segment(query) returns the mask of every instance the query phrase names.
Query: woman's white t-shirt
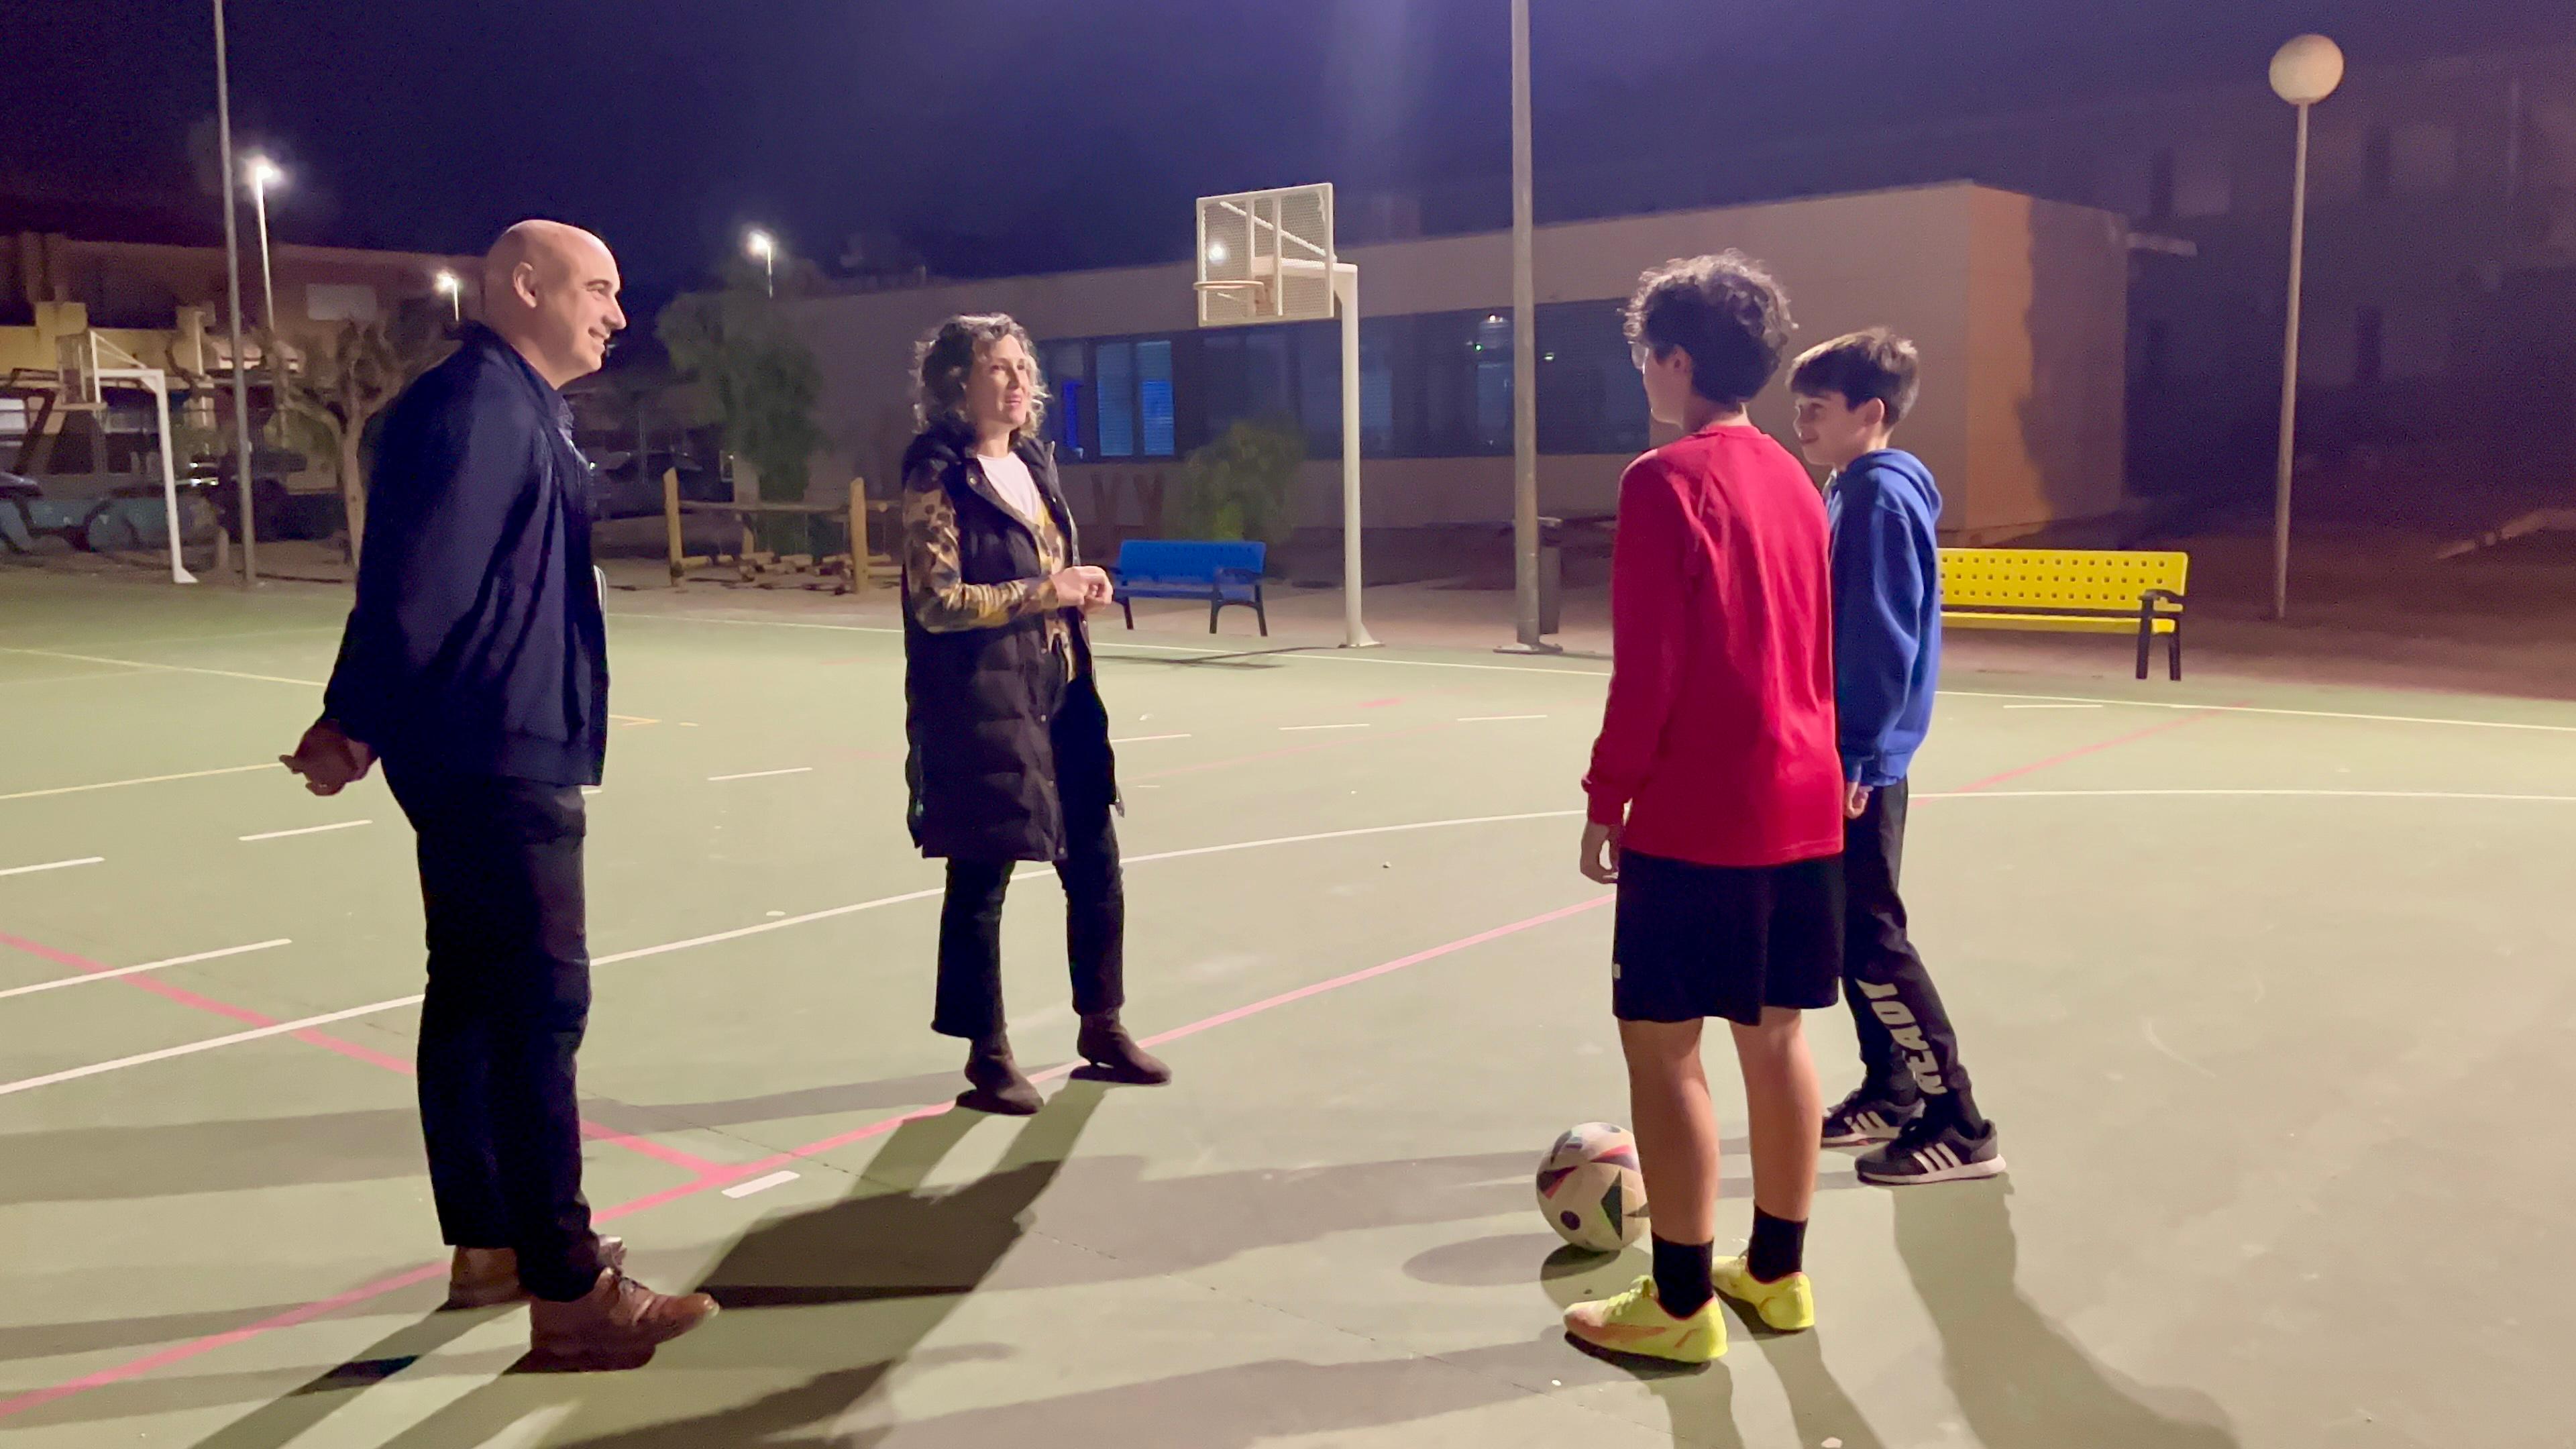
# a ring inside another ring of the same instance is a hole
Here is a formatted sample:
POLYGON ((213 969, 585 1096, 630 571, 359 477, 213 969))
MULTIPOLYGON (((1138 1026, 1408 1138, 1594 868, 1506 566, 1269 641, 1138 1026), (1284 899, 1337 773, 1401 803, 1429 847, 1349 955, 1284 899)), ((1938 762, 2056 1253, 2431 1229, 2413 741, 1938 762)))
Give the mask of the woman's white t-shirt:
POLYGON ((1035 527, 1046 515, 1038 487, 1026 463, 1015 452, 997 456, 978 455, 978 460, 988 481, 1006 504, 1026 522, 1035 527))

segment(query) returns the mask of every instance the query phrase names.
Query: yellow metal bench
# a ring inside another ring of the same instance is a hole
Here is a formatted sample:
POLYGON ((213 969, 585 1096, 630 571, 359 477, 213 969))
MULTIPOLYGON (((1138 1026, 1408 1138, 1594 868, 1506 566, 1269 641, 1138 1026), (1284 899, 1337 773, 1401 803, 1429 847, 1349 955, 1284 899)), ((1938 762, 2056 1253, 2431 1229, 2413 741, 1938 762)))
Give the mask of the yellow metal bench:
POLYGON ((1942 548, 1943 618, 1945 628, 2136 634, 2138 679, 2148 678, 2153 639, 2166 639, 2171 679, 2181 679, 2181 634, 2188 555, 2181 552, 1942 548))

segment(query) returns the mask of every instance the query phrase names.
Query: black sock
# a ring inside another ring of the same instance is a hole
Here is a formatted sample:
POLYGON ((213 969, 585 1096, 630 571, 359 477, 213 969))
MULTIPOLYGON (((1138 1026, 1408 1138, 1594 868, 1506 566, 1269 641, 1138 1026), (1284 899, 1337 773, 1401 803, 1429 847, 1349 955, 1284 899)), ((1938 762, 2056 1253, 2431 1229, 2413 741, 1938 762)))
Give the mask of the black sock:
POLYGON ((1762 1282, 1775 1282, 1803 1269, 1803 1242, 1807 1222, 1779 1219, 1757 1209, 1754 1214, 1753 1230, 1747 1253, 1747 1269, 1753 1278, 1762 1282))
POLYGON ((1652 1239, 1653 1270, 1658 1301, 1666 1312, 1677 1318, 1690 1317, 1712 1298, 1713 1244, 1676 1244, 1657 1236, 1652 1239))

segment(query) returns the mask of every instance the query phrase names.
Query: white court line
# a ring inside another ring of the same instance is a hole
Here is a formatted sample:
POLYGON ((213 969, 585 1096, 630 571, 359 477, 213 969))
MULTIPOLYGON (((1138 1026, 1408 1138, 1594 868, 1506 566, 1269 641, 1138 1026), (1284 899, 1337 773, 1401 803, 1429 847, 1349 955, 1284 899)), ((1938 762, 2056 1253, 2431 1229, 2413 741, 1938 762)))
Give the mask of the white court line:
POLYGON ((723 1190, 722 1195, 732 1199, 741 1199, 785 1184, 798 1179, 800 1173, 782 1170, 723 1190))
POLYGON ((119 665, 134 669, 182 673, 320 688, 326 687, 321 681, 158 662, 97 656, 15 646, 0 646, 2 652, 98 664, 119 665))
POLYGON ((111 642, 110 647, 131 648, 213 643, 244 639, 318 633, 338 634, 344 630, 345 624, 321 625, 209 634, 174 635, 136 639, 118 639, 111 642))
POLYGON ((0 868, 0 876, 14 876, 103 863, 105 857, 86 857, 39 864, 5 868, 0 868))
MULTIPOLYGON (((312 1028, 421 1004, 423 995, 412 994, 322 1015, 191 1043, 17 1082, 0 1084, 0 1096, 312 1028)), ((1567 810, 1377 826, 1209 846, 1128 857, 1130 865, 1329 840, 1487 824, 1576 817, 1583 812, 1567 810)), ((594 968, 758 935, 820 921, 943 896, 945 887, 935 887, 768 921, 759 924, 593 958, 594 968)))
MULTIPOLYGON (((140 660, 131 660, 11 646, 0 645, 0 653, 12 653, 82 662, 125 666, 131 669, 183 673, 283 684, 319 689, 329 687, 322 681, 140 660)), ((634 716, 612 712, 607 716, 611 721, 627 725, 652 725, 662 722, 656 718, 634 716)))
POLYGON ((0 991, 1 1000, 92 982, 109 980, 166 968, 237 955, 292 944, 289 938, 278 939, 186 955, 125 967, 60 978, 0 991))
MULTIPOLYGON (((1118 641, 1096 641, 1093 652, 1115 658, 1120 652, 1170 654, 1210 659, 1256 658, 1295 661, 1348 663, 1477 671, 1569 675, 1607 679, 1608 671, 1442 661, 1382 658, 1326 646, 1295 646, 1276 650, 1230 651, 1118 641), (1302 652, 1308 648, 1327 652, 1302 652)), ((692 614, 611 612, 609 617, 658 620, 742 627, 770 627, 896 635, 903 631, 890 627, 783 620, 735 619, 692 614)))
POLYGON ((1120 745, 1175 741, 1193 738, 1188 734, 1165 734, 1111 740, 1112 745, 1120 745))
POLYGON ((812 772, 814 767, 794 767, 790 768, 732 774, 708 777, 709 782, 723 782, 794 775, 812 772))
POLYGON ((2576 733, 2576 726, 2533 722, 2482 720, 2441 717, 2419 717, 2343 711, 2317 710, 2207 703, 2194 703, 2089 697, 2020 694, 1965 690, 1942 690, 1943 697, 2037 701, 2220 713, 2231 713, 2562 733, 2576 733))
POLYGON ((372 824, 372 820, 362 819, 317 826, 252 834, 238 837, 239 841, 247 843, 302 836, 368 826, 372 824))
POLYGON ((283 766, 273 762, 113 781, 0 794, 0 802, 56 796, 139 785, 279 769, 283 766))
POLYGON ((1308 732, 1370 729, 1371 725, 1367 723, 1344 723, 1340 724, 1321 724, 1278 727, 1281 732, 1308 732))
POLYGON ((0 1085, 0 1097, 136 1066, 189 1055, 239 1043, 291 1034, 401 1006, 418 1004, 423 999, 418 995, 347 1009, 122 1058, 0 1085))
MULTIPOLYGON (((1977 690, 1941 690, 1943 697, 2006 699, 2132 707, 2566 733, 2576 733, 2576 725, 2389 715, 2350 711, 2310 710, 2240 705, 2156 701, 2094 697, 2020 694, 1977 690)), ((1610 670, 1390 658, 1317 646, 1310 650, 1265 651, 1251 657, 1279 660, 1534 674, 1607 680, 1610 670)), ((894 628, 781 620, 726 619, 700 615, 619 613, 613 617, 653 619, 746 627, 800 628, 890 635, 902 632, 894 628)), ((1202 658, 1242 658, 1244 653, 1105 641, 1095 651, 1109 656, 1120 650, 1189 655, 1202 658)))
POLYGON ((2107 707, 2101 704, 2085 703, 2012 703, 2001 706, 2006 710, 2095 710, 2107 707))
POLYGON ((1515 722, 1547 720, 1549 716, 1542 714, 1469 717, 1462 717, 1455 722, 1464 723, 1515 722))
POLYGON ((70 683, 83 681, 115 679, 146 671, 129 669, 94 671, 76 675, 65 674, 26 676, 0 680, 0 687, 70 683))

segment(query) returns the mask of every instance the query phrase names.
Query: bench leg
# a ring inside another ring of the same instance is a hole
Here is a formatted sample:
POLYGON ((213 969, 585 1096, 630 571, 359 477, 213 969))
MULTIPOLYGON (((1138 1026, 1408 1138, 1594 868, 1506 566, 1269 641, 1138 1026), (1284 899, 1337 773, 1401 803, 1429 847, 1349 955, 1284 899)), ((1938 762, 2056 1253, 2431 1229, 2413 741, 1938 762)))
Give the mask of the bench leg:
POLYGON ((1218 634, 1223 602, 1221 594, 1211 595, 1210 625, 1209 629, 1210 635, 1218 634))
POLYGON ((1260 585, 1256 584, 1253 603, 1258 621, 1260 636, 1266 639, 1269 635, 1266 616, 1266 603, 1263 591, 1260 585))
POLYGON ((2175 629, 2169 637, 2168 647, 2170 679, 2179 682, 2182 678, 2182 623, 2177 619, 2175 629))
POLYGON ((1125 619, 1126 628, 1130 631, 1135 629, 1132 605, 1132 599, 1122 594, 1120 600, 1125 619))
POLYGON ((2153 637, 2152 621, 2142 620, 2136 649, 2136 677, 2142 681, 2150 677, 2151 646, 2153 637))

